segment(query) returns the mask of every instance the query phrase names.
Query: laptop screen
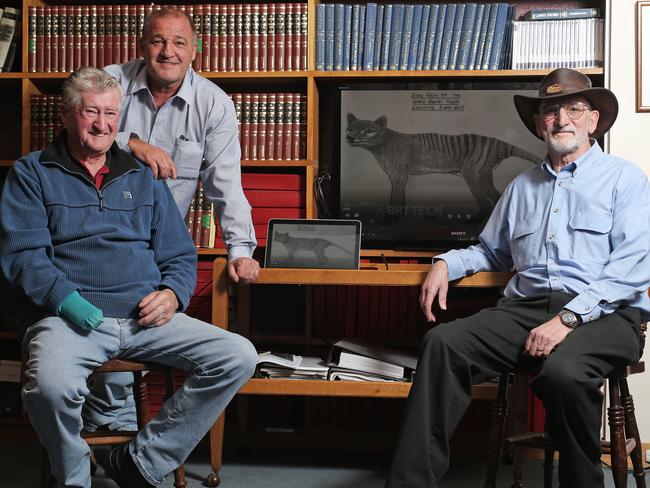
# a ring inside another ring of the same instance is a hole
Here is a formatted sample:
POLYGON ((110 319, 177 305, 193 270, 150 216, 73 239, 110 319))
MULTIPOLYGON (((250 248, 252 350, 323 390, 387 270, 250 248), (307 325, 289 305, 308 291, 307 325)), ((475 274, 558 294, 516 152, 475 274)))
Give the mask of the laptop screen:
POLYGON ((271 219, 268 226, 267 243, 265 258, 265 267, 286 268, 358 269, 359 268, 361 227, 361 222, 356 220, 296 219, 271 219))

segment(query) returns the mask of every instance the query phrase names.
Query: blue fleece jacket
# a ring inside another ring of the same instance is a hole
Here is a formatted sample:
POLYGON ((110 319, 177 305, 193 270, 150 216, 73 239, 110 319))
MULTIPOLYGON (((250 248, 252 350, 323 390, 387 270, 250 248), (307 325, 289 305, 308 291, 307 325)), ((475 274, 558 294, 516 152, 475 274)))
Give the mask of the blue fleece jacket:
POLYGON ((139 303, 148 293, 165 288, 173 289, 182 309, 186 308, 195 284, 196 272, 196 249, 189 236, 184 222, 165 183, 152 177, 150 170, 113 144, 107 156, 109 171, 99 192, 85 172, 67 151, 64 130, 60 137, 42 152, 33 152, 17 161, 8 174, 0 200, 0 263, 4 276, 16 286, 36 305, 55 316, 60 303, 75 289, 88 301, 103 311, 106 317, 137 317, 139 303))

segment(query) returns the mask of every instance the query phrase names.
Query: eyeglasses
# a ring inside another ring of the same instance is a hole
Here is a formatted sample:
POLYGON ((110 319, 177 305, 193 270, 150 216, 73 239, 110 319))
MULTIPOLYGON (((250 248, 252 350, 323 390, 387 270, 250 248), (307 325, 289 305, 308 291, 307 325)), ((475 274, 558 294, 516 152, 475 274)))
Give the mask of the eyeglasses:
POLYGON ((586 111, 591 110, 591 107, 582 103, 575 102, 561 104, 543 105, 539 107, 538 112, 544 119, 546 121, 550 121, 554 119, 558 116, 561 109, 564 109, 566 113, 571 120, 576 120, 582 117, 583 113, 586 111))
POLYGON ((114 110, 110 109, 103 111, 101 111, 93 107, 86 108, 82 108, 78 109, 79 113, 87 119, 93 121, 97 119, 102 113, 107 121, 112 121, 116 120, 119 116, 121 112, 114 110))

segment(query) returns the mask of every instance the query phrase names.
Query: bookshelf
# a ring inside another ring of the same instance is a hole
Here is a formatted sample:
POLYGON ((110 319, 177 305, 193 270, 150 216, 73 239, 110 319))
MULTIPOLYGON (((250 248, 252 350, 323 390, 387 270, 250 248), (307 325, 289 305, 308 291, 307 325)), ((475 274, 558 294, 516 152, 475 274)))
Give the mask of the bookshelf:
MULTIPOLYGON (((506 80, 515 81, 537 81, 550 70, 478 70, 320 71, 315 69, 316 39, 316 9, 321 0, 307 0, 307 69, 296 71, 222 72, 200 72, 228 92, 290 91, 304 93, 307 97, 306 118, 306 154, 304 159, 275 161, 253 160, 242 161, 242 172, 276 172, 302 175, 305 180, 305 217, 315 218, 320 215, 315 202, 313 182, 322 168, 332 164, 331 148, 334 136, 325 127, 331 119, 331 97, 325 95, 333 84, 349 80, 390 82, 447 80, 454 81, 506 80)), ((5 172, 15 159, 30 151, 31 95, 56 95, 68 73, 38 73, 29 71, 28 56, 28 10, 30 6, 45 6, 78 5, 84 2, 69 0, 6 0, 0 3, 21 9, 22 50, 19 54, 21 72, 0 73, 0 103, 4 110, 0 122, 0 173, 5 172)), ((256 380, 247 384, 241 392, 250 395, 347 396, 404 398, 408 392, 408 385, 390 385, 307 382, 256 380)), ((386 285, 388 280, 396 286, 419 285, 425 271, 407 268, 402 276, 394 264, 389 274, 376 269, 357 272, 282 273, 278 270, 263 270, 258 284, 327 284, 386 285), (381 283, 373 282, 371 277, 378 275, 381 283)), ((613 0, 517 0, 515 16, 519 17, 530 8, 550 7, 565 8, 598 7, 608 23, 609 12, 614 6, 613 0)), ((227 297, 221 271, 214 270, 213 304, 214 324, 227 324, 227 297)), ((371 261, 409 259, 427 261, 434 252, 385 250, 363 250, 362 257, 371 261)), ((504 277, 491 277, 487 282, 484 277, 468 280, 461 284, 473 290, 499 285, 504 277)), ((289 345, 296 343, 312 344, 318 341, 309 337, 298 338, 280 333, 273 336, 275 343, 289 345)), ((580 69, 593 78, 594 84, 602 86, 605 82, 606 67, 580 69)), ((199 254, 202 260, 214 260, 225 254, 224 249, 200 249, 199 254)), ((217 485, 221 451, 219 446, 217 455, 213 451, 213 476, 208 481, 213 486, 217 485)), ((120 2, 100 0, 101 5, 132 5, 144 3, 131 0, 120 2)), ((478 398, 489 398, 492 387, 475 391, 478 398)), ((221 434, 213 434, 213 441, 221 434)), ((161 5, 173 2, 155 2, 161 5)), ((430 3, 445 3, 436 0, 430 3)), ((194 4, 205 4, 198 0, 194 4)), ((482 3, 496 3, 491 0, 482 3)))

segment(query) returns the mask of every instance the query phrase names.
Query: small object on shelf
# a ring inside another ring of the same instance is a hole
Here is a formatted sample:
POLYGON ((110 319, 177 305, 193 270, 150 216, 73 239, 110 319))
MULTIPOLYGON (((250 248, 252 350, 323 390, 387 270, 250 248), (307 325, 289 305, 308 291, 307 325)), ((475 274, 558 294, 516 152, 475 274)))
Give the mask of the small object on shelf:
POLYGON ((417 355, 409 354, 385 346, 381 344, 364 341, 343 339, 333 344, 328 360, 328 364, 331 368, 330 373, 330 379, 343 379, 367 381, 381 381, 386 379, 399 380, 410 380, 417 366, 417 355))

